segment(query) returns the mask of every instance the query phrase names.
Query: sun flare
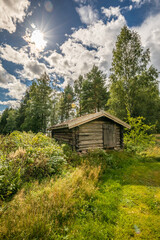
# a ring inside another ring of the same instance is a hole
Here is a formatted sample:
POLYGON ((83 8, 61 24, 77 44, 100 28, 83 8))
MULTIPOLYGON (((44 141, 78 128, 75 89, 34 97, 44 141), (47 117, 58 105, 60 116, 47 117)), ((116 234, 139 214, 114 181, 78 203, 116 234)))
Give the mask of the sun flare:
POLYGON ((31 37, 31 42, 34 43, 37 50, 43 50, 45 48, 47 41, 44 40, 44 36, 42 32, 39 30, 34 30, 31 37))

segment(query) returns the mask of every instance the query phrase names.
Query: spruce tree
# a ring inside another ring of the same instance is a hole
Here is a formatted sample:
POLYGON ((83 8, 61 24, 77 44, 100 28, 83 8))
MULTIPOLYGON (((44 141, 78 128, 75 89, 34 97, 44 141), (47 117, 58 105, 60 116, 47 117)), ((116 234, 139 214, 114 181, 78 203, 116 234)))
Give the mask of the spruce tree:
POLYGON ((49 77, 45 72, 41 77, 34 82, 30 88, 29 93, 29 99, 27 102, 26 112, 25 115, 26 115, 24 123, 22 127, 22 129, 27 131, 31 130, 34 132, 38 132, 40 131, 45 132, 47 128, 51 111, 52 105, 52 101, 51 97, 52 89, 50 85, 50 81, 49 77))
POLYGON ((104 74, 99 70, 97 66, 94 65, 90 72, 86 75, 86 78, 83 83, 82 92, 82 108, 84 113, 86 112, 88 113, 100 111, 105 109, 105 105, 108 99, 108 96, 106 84, 106 79, 104 74))

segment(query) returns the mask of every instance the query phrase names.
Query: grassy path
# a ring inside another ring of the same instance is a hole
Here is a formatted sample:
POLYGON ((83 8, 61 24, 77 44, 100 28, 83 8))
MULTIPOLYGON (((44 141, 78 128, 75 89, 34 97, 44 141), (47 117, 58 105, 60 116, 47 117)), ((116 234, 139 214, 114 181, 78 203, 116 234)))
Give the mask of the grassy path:
MULTIPOLYGON (((73 224, 71 232, 75 234, 68 234, 69 239, 76 239, 93 240, 97 239, 102 240, 118 240, 125 239, 123 240, 137 239, 160 240, 160 163, 157 157, 150 159, 130 159, 133 164, 127 164, 120 168, 113 167, 106 170, 99 182, 99 189, 94 196, 93 200, 90 202, 89 207, 85 209, 83 217, 79 215, 73 224)), ((120 154, 120 162, 124 156, 125 159, 126 156, 118 152, 117 158, 120 154)))
POLYGON ((156 240, 160 239, 160 177, 160 162, 153 160, 149 162, 141 162, 136 165, 131 166, 125 169, 125 170, 121 176, 121 178, 118 173, 118 178, 121 183, 121 197, 119 202, 117 222, 116 221, 115 232, 113 239, 117 240, 122 239, 149 239, 156 240))

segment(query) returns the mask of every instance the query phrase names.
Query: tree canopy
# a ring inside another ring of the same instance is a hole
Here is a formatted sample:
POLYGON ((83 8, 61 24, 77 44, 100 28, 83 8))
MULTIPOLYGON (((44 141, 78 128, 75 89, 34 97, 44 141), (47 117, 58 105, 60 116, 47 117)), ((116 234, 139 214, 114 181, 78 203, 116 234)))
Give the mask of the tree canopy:
POLYGON ((141 44, 140 38, 137 32, 133 30, 128 29, 125 25, 121 30, 120 34, 117 38, 117 42, 113 51, 113 55, 111 71, 110 78, 110 98, 108 102, 108 105, 112 112, 113 113, 120 118, 125 119, 127 116, 127 109, 133 117, 141 116, 145 117, 148 121, 153 123, 157 117, 157 114, 159 106, 159 99, 158 82, 157 80, 158 76, 158 72, 153 66, 149 66, 150 58, 150 54, 149 49, 144 49, 141 44))

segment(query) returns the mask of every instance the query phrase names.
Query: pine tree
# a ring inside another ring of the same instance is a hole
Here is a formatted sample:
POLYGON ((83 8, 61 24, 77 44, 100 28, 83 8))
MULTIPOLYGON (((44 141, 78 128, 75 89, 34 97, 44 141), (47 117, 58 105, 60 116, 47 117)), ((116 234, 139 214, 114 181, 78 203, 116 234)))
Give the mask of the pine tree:
POLYGON ((108 99, 107 87, 105 86, 106 82, 106 80, 104 74, 99 70, 97 66, 93 66, 92 70, 86 75, 86 78, 83 83, 82 92, 82 104, 83 112, 89 112, 87 113, 96 112, 105 109, 105 105, 108 99))
POLYGON ((64 114, 65 120, 69 119, 69 118, 74 116, 73 105, 72 105, 74 102, 74 95, 73 88, 68 84, 64 89, 63 99, 64 103, 63 104, 64 114))
POLYGON ((22 127, 25 120, 26 114, 27 103, 29 99, 29 90, 27 90, 24 97, 23 97, 19 107, 17 111, 16 122, 16 129, 20 131, 22 130, 22 127))
POLYGON ((81 116, 82 114, 82 99, 83 83, 84 79, 82 75, 80 75, 78 79, 74 82, 74 87, 75 99, 77 106, 76 111, 77 109, 77 116, 81 116))
POLYGON ((40 131, 45 132, 49 121, 49 119, 51 112, 52 102, 51 95, 52 89, 50 85, 50 81, 49 77, 45 72, 41 77, 34 82, 30 88, 29 93, 29 99, 27 102, 26 112, 25 114, 26 116, 22 129, 28 131, 28 130, 32 130, 34 132, 38 132, 40 131))
POLYGON ((5 129, 7 123, 7 119, 9 115, 9 109, 7 108, 3 111, 0 121, 0 133, 2 134, 6 134, 5 129))

